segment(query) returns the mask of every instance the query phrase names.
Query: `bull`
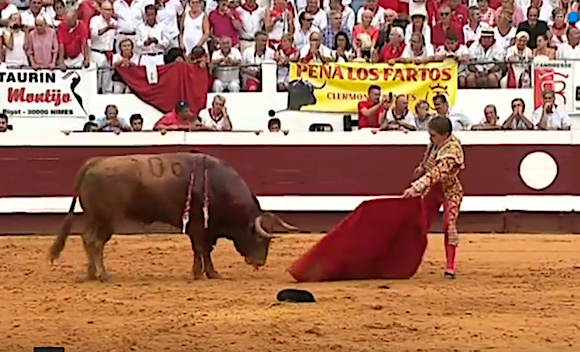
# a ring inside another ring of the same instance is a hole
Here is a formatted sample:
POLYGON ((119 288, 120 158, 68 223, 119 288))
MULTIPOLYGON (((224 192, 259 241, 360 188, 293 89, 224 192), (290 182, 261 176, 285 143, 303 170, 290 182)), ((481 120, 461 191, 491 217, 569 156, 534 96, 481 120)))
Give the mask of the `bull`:
POLYGON ((301 79, 297 79, 289 82, 288 85, 288 98, 287 102, 288 110, 296 111, 300 110, 302 106, 315 105, 317 101, 314 91, 325 88, 326 82, 320 87, 316 87, 310 82, 305 81, 301 79))
POLYGON ((153 155, 134 155, 90 158, 79 170, 76 177, 72 203, 50 250, 49 259, 51 263, 58 258, 64 247, 72 226, 74 209, 78 198, 84 211, 85 231, 81 236, 87 257, 87 273, 90 280, 104 280, 107 276, 103 259, 104 246, 122 221, 130 220, 146 225, 156 222, 165 223, 179 228, 190 237, 193 253, 193 275, 194 279, 221 277, 212 264, 211 252, 218 238, 227 238, 233 241, 235 248, 245 259, 246 263, 257 268, 265 265, 271 240, 274 236, 264 229, 264 220, 295 232, 297 228, 285 222, 275 215, 262 210, 258 201, 245 182, 233 168, 222 160, 200 153, 170 153, 153 155))

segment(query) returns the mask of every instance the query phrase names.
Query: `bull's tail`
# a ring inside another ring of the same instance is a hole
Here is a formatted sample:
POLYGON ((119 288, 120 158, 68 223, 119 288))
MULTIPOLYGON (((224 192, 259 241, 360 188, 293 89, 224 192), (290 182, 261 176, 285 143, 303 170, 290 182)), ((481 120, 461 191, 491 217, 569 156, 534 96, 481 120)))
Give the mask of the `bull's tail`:
POLYGON ((64 248, 68 237, 70 233, 74 217, 74 210, 77 201, 77 197, 73 195, 73 199, 69 211, 64 220, 60 230, 55 239, 51 247, 50 252, 49 258, 51 263, 56 259, 57 259, 64 248))

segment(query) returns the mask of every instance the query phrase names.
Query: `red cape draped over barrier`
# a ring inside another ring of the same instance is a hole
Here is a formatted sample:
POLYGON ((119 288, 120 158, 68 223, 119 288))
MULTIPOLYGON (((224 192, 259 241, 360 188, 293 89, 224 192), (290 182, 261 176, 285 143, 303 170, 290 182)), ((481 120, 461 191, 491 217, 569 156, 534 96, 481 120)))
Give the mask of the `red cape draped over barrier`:
POLYGON ((440 187, 436 187, 424 198, 388 198, 365 201, 337 225, 319 242, 291 266, 288 270, 297 281, 304 282, 364 279, 409 279, 415 274, 421 262, 427 246, 427 233, 432 219, 438 212, 441 196, 440 187))
POLYGON ((147 78, 146 70, 145 66, 116 67, 116 71, 124 82, 140 99, 165 113, 174 109, 176 104, 180 101, 184 101, 189 103, 191 111, 196 114, 206 107, 207 97, 207 90, 209 78, 207 68, 203 68, 198 66, 182 62, 175 62, 170 64, 157 67, 158 73, 158 84, 149 84, 147 78))

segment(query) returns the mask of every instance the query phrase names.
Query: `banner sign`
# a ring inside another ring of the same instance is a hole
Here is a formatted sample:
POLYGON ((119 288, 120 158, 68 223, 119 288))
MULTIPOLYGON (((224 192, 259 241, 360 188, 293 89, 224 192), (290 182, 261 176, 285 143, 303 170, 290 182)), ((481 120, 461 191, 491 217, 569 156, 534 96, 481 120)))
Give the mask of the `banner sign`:
POLYGON ((437 94, 441 93, 447 95, 450 105, 454 105, 457 93, 457 62, 450 60, 423 64, 394 64, 342 63, 312 64, 290 63, 288 94, 288 109, 298 111, 337 112, 353 113, 357 112, 358 102, 367 99, 368 88, 372 85, 380 86, 383 96, 393 92, 393 96, 404 94, 408 95, 410 110, 418 100, 427 100, 432 107, 432 98, 437 94))
POLYGON ((578 70, 575 63, 568 61, 548 61, 544 62, 534 62, 534 69, 533 85, 534 93, 534 110, 542 105, 542 95, 544 90, 554 90, 556 97, 556 104, 564 106, 567 112, 572 112, 579 109, 579 105, 574 98, 574 81, 579 82, 580 80, 574 79, 575 74, 578 70))
POLYGON ((76 117, 87 117, 88 102, 90 95, 95 89, 89 86, 95 82, 87 78, 86 71, 81 74, 80 70, 68 70, 64 72, 60 70, 9 69, 3 66, 0 70, 0 104, 3 113, 9 116, 26 117, 61 117, 65 116, 76 117))

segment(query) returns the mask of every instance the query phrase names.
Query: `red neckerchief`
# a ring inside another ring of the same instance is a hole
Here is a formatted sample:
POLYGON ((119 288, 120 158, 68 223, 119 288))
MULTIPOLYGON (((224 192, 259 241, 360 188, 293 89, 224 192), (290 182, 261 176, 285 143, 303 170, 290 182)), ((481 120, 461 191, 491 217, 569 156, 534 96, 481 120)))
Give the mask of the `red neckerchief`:
POLYGON ((561 43, 563 41, 563 37, 564 37, 567 31, 567 25, 565 22, 564 25, 560 28, 559 28, 555 25, 556 24, 552 25, 552 29, 551 31, 558 39, 561 43))
POLYGON ((288 57, 289 57, 297 52, 297 49, 293 47, 291 47, 284 49, 279 49, 288 57))
POLYGON ((130 7, 132 3, 133 0, 124 0, 128 5, 130 7))
POLYGON ((257 10, 258 10, 259 6, 258 7, 257 2, 254 7, 250 7, 247 3, 246 1, 241 7, 242 8, 251 14, 252 13, 257 10))
POLYGON ((495 38, 493 38, 493 41, 489 48, 486 49, 481 43, 482 38, 480 38, 480 42, 479 42, 482 47, 483 47, 484 51, 485 52, 489 51, 493 46, 496 42, 495 38))
POLYGON ((384 46, 389 54, 389 59, 394 58, 400 58, 405 48, 405 43, 400 43, 398 47, 395 47, 391 44, 387 44, 384 46))
POLYGON ((0 11, 2 11, 8 7, 9 3, 7 2, 1 5, 0 6, 0 11))
POLYGON ((219 115, 215 115, 214 112, 213 108, 209 108, 208 110, 210 117, 214 122, 218 123, 222 119, 224 115, 223 112, 219 115), (219 116, 217 119, 214 117, 219 116))

